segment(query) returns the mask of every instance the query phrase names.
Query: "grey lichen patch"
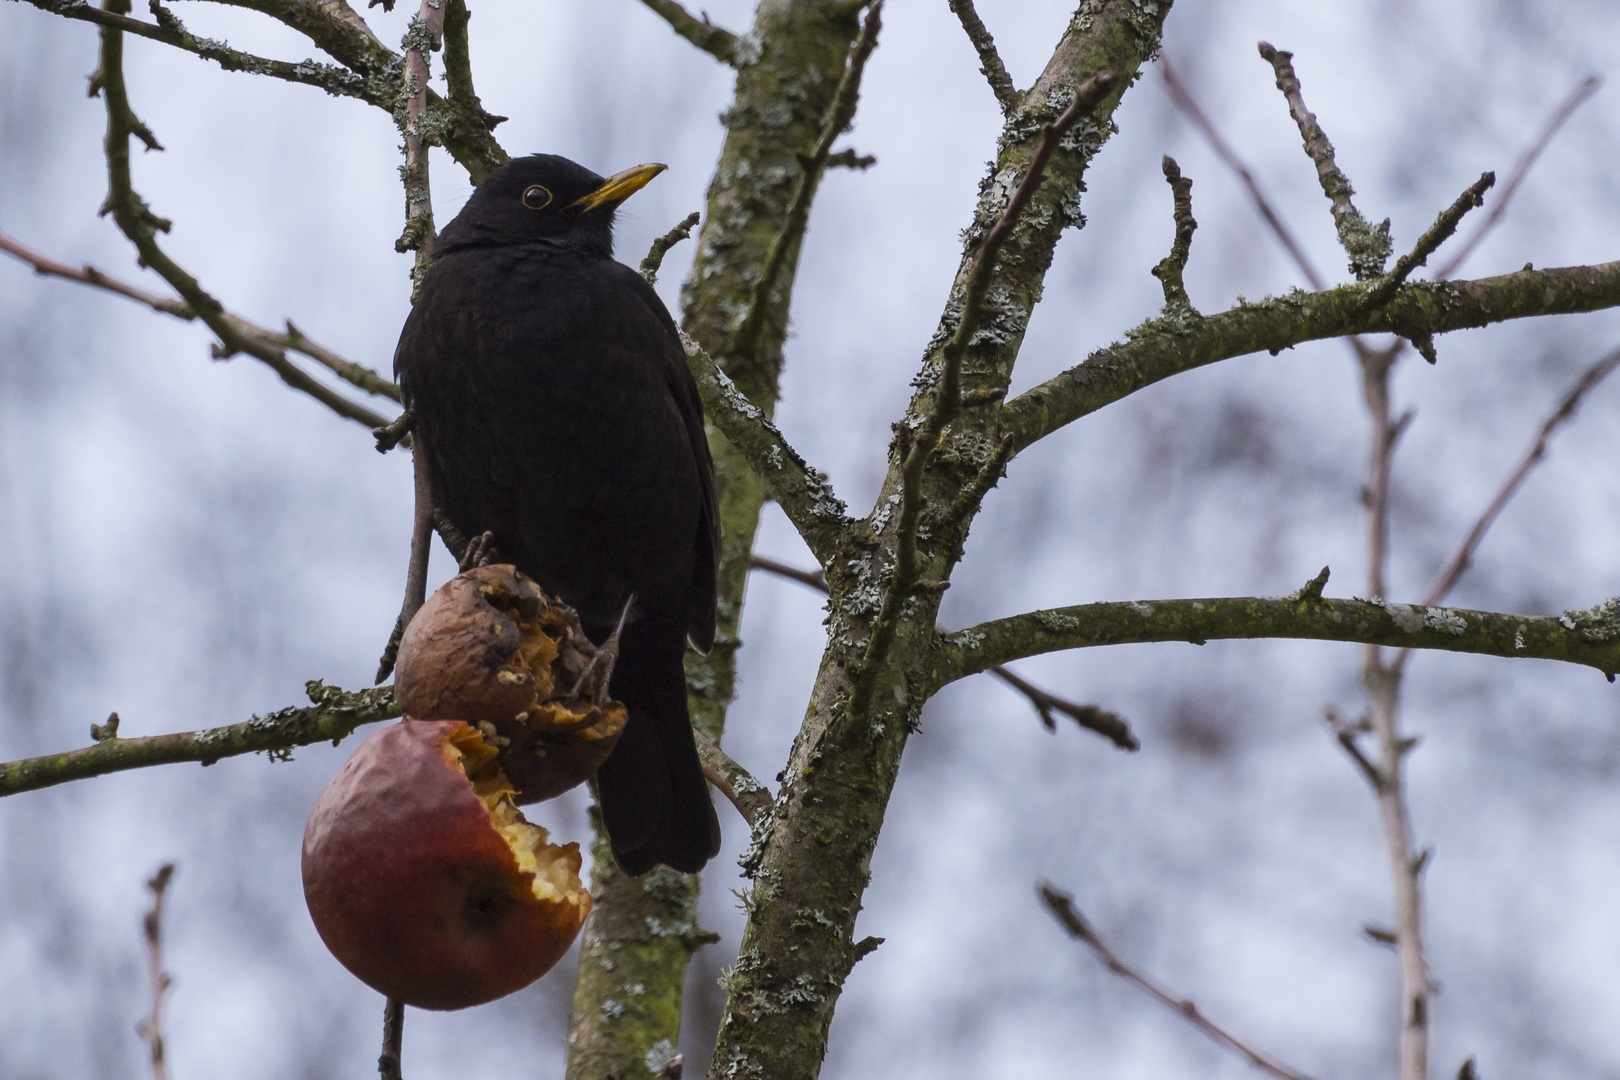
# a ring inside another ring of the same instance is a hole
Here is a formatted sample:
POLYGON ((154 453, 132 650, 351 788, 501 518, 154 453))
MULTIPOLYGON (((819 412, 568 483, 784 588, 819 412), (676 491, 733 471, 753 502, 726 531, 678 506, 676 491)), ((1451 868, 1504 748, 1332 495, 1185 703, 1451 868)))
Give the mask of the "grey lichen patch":
POLYGON ((1035 613, 1036 620, 1046 629, 1055 633, 1061 633, 1078 629, 1080 621, 1075 615, 1056 610, 1042 609, 1035 613))
POLYGON ((1407 605, 1386 602, 1376 598, 1369 598, 1369 602, 1377 603, 1388 613, 1399 628, 1406 633, 1416 633, 1424 629, 1426 622, 1424 611, 1407 605))
POLYGON ((611 1020, 617 1020, 625 1014, 626 1007, 614 999, 608 998, 601 1003, 600 1010, 604 1016, 611 1020))
POLYGON ((1445 631, 1453 635, 1460 636, 1467 630, 1468 624, 1466 619, 1454 612, 1446 609, 1433 607, 1424 609, 1423 624, 1430 629, 1445 631))
POLYGON ((1604 643, 1620 639, 1620 596, 1602 602, 1587 610, 1566 610, 1559 621, 1569 629, 1579 632, 1584 639, 1593 643, 1604 643))
POLYGON ((1350 269, 1359 281, 1382 276, 1388 258, 1392 251, 1392 242, 1386 222, 1374 227, 1351 205, 1337 219, 1337 230, 1340 242, 1350 257, 1350 269))
POLYGON ((985 638, 985 634, 968 630, 964 630, 947 636, 947 641, 961 648, 972 650, 980 649, 985 638))

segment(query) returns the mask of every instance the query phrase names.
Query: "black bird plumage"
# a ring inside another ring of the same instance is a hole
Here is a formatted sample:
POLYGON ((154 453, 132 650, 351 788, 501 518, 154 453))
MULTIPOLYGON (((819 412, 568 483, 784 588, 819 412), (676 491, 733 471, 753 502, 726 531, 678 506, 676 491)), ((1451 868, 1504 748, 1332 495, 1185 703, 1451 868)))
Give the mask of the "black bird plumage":
POLYGON ((606 179, 561 156, 536 155, 509 162, 489 175, 442 233, 397 347, 395 371, 425 447, 436 503, 468 537, 491 531, 497 553, 578 611, 587 634, 600 642, 631 604, 609 690, 630 712, 620 743, 598 772, 599 803, 617 861, 631 875, 661 863, 693 873, 718 851, 719 827, 696 754, 687 708, 683 659, 687 641, 706 651, 714 640, 718 532, 713 475, 700 402, 675 325, 662 301, 638 273, 612 259, 612 222, 617 205, 663 168, 649 165, 606 179))

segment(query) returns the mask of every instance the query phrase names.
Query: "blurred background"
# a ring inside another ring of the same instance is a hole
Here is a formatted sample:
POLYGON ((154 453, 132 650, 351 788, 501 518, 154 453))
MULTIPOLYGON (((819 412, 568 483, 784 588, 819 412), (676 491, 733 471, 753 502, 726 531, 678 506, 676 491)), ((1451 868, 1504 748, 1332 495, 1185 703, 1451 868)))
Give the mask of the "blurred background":
MULTIPOLYGON (((1115 648, 1042 657, 1015 669, 1051 690, 1124 713, 1144 742, 1134 755, 1068 725, 1049 735, 1024 700, 988 677, 947 688, 928 708, 907 753, 857 932, 887 939, 850 977, 833 1027, 827 1077, 1243 1076, 1251 1071, 1068 941, 1035 900, 1039 878, 1068 889, 1112 945, 1259 1047, 1320 1078, 1393 1075, 1397 1025, 1395 956, 1360 933, 1391 920, 1391 884, 1372 797, 1323 724, 1325 706, 1359 716, 1358 647, 1318 643, 1231 642, 1115 648)), ((410 519, 409 457, 376 455, 368 432, 285 388, 255 360, 209 361, 206 331, 0 261, 0 759, 83 746, 90 725, 117 709, 127 736, 215 726, 302 701, 305 679, 366 686, 400 601, 410 519)), ((137 1022, 149 1008, 139 927, 149 874, 170 860, 167 1036, 173 1078, 358 1077, 374 1070, 382 1000, 332 961, 308 923, 297 868, 304 819, 315 796, 358 739, 277 764, 255 756, 108 776, 0 801, 0 1077, 145 1076, 137 1022)), ((1287 47, 1368 219, 1390 218, 1399 253, 1485 168, 1506 173, 1555 108, 1591 73, 1611 80, 1556 139, 1462 276, 1608 260, 1620 254, 1619 8, 1602 0, 1358 0, 1329 4, 1181 0, 1169 19, 1164 51, 1334 282, 1348 277, 1320 188, 1255 40, 1287 47)), ((1436 848, 1426 877, 1437 1077, 1477 1054, 1483 1077, 1620 1074, 1620 691, 1586 668, 1428 653, 1409 665, 1406 724, 1424 740, 1409 762, 1417 841, 1436 848)), ((1043 604, 1288 592, 1331 564, 1330 596, 1365 591, 1359 502, 1368 430, 1350 350, 1332 341, 1223 363, 1151 388, 1046 440, 1019 460, 985 507, 942 617, 951 628, 1043 604)), ((380 111, 130 40, 127 72, 133 105, 169 149, 135 157, 135 187, 176 224, 166 248, 234 311, 272 327, 286 319, 348 357, 386 371, 409 300, 395 129, 380 111)), ((861 514, 882 477, 884 447, 946 293, 1000 116, 945 0, 893 0, 850 142, 879 165, 829 174, 810 224, 778 421, 861 514)), ((632 0, 474 2, 470 37, 479 90, 511 152, 559 151, 605 173, 650 159, 672 167, 620 214, 619 253, 628 263, 704 198, 731 75, 632 0)), ((1087 180, 1087 228, 1062 243, 1021 358, 1015 391, 1066 368, 1159 309, 1153 266, 1173 235, 1161 153, 1195 179, 1190 296, 1206 313, 1303 283, 1243 192, 1148 68, 1087 180)), ((1418 600, 1578 372, 1620 342, 1620 312, 1447 335, 1433 369, 1408 354, 1395 375, 1396 408, 1417 411, 1396 458, 1391 595, 1418 600)), ((84 97, 98 42, 94 28, 7 3, 0 17, 0 230, 48 255, 164 288, 97 211, 105 193, 102 102, 84 97)), ((1598 389, 1490 535, 1452 601, 1461 606, 1551 614, 1620 593, 1620 379, 1598 389)), ((821 651, 820 598, 792 582, 754 575, 727 749, 765 780, 781 768, 821 651)), ((410 1013, 403 1060, 409 1077, 560 1076, 572 971, 565 964, 527 991, 463 1014, 410 1013)), ((741 823, 723 808, 727 850, 705 874, 704 920, 723 936, 693 964, 683 1043, 690 1077, 706 1065, 720 1000, 714 980, 738 948, 741 823)), ((1073 12, 1072 0, 979 0, 1015 81, 1029 85, 1073 12)), ((194 30, 284 60, 313 54, 305 40, 252 13, 185 3, 176 9, 194 30)), ((807 566, 810 557, 778 512, 769 508, 758 551, 807 566)), ((469 194, 465 175, 439 153, 432 182, 441 224, 469 194)), ((578 791, 533 815, 564 838, 586 839, 578 791)), ((691 253, 686 243, 668 258, 659 288, 673 309, 691 253)), ((748 0, 707 0, 716 22, 746 30, 748 0)), ((405 6, 367 16, 389 42, 405 31, 405 6)))

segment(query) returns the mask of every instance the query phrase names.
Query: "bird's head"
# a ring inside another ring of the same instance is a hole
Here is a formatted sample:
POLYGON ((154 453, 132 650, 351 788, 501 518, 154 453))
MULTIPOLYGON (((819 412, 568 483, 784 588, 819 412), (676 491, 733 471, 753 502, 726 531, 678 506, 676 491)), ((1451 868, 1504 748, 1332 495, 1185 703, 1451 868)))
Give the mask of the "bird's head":
POLYGON ((557 155, 537 154, 509 161, 489 174, 441 235, 441 246, 506 244, 551 240, 610 256, 612 249, 612 224, 617 207, 667 167, 660 164, 642 164, 605 178, 570 160, 557 155))

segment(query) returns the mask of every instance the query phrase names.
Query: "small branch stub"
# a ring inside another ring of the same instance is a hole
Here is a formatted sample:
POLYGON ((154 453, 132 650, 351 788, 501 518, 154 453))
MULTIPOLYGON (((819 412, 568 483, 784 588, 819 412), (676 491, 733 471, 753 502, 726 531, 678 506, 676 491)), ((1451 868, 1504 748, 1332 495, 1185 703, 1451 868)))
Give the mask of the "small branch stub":
POLYGON ((1151 273, 1161 281, 1165 299, 1164 311, 1166 315, 1197 315, 1184 286, 1183 272, 1189 257, 1191 240, 1198 225, 1192 214, 1191 201, 1192 179, 1183 177, 1176 161, 1167 155, 1162 158, 1162 171, 1173 192, 1175 235, 1171 252, 1152 269, 1151 273))

